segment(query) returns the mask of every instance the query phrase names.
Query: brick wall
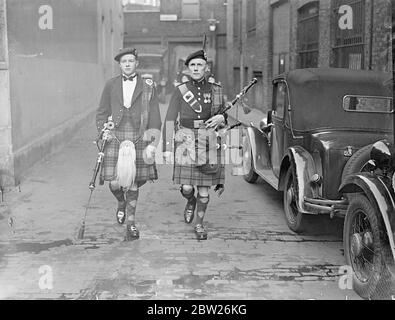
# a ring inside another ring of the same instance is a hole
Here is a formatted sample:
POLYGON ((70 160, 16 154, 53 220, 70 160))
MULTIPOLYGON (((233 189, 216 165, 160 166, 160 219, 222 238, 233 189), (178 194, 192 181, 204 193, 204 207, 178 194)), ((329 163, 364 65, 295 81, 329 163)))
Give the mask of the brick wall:
POLYGON ((381 0, 379 1, 375 1, 373 5, 373 21, 374 21, 372 30, 373 34, 372 45, 372 69, 379 70, 391 72, 392 70, 392 61, 391 38, 391 0, 381 0))
MULTIPOLYGON (((364 23, 365 27, 364 40, 364 69, 386 70, 390 72, 391 68, 392 55, 390 48, 391 31, 390 27, 391 21, 391 0, 365 0, 365 18, 364 23), (373 12, 371 11, 373 3, 373 12)), ((319 44, 318 67, 327 67, 332 65, 334 57, 332 48, 334 41, 333 35, 337 25, 336 21, 332 18, 334 11, 332 1, 326 0, 321 0, 319 4, 319 44)), ((292 70, 297 67, 297 43, 298 9, 312 0, 294 0, 290 2, 291 17, 290 54, 290 66, 292 70)))

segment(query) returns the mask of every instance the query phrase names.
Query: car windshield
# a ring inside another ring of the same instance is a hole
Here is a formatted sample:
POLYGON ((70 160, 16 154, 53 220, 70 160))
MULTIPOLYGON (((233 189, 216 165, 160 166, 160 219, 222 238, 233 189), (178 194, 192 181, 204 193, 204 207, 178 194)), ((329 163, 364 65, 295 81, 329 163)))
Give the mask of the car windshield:
POLYGON ((366 112, 392 113, 393 109, 393 99, 389 97, 376 97, 362 96, 346 95, 343 100, 343 109, 347 111, 366 112))

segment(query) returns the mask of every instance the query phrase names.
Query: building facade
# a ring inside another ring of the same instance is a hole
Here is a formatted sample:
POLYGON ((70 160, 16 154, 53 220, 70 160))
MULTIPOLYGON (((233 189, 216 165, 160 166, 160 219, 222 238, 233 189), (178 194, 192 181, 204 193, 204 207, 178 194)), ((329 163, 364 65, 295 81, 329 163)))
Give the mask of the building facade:
POLYGON ((182 70, 183 62, 189 53, 202 48, 205 34, 207 38, 206 46, 212 71, 219 80, 226 79, 226 61, 227 57, 226 48, 226 6, 224 0, 161 0, 158 6, 148 5, 144 7, 141 3, 129 4, 124 9, 125 31, 125 46, 134 46, 142 53, 159 53, 163 55, 163 61, 166 77, 166 86, 169 93, 173 88, 173 82, 178 72, 182 70))
POLYGON ((29 0, 0 0, 0 126, 0 186, 19 184, 23 179, 24 174, 34 163, 55 151, 67 141, 85 120, 89 119, 97 107, 105 79, 111 77, 116 71, 116 66, 113 60, 114 53, 122 46, 123 36, 123 22, 122 5, 120 1, 96 0, 47 1, 29 0))
POLYGON ((357 69, 378 70, 392 72, 391 27, 391 15, 392 9, 390 0, 322 0, 318 1, 304 0, 228 0, 227 42, 233 55, 233 62, 228 61, 228 72, 230 76, 233 72, 233 91, 236 92, 253 77, 257 77, 260 84, 249 93, 247 103, 266 112, 271 105, 271 79, 278 74, 297 68, 318 67, 335 67, 357 69))

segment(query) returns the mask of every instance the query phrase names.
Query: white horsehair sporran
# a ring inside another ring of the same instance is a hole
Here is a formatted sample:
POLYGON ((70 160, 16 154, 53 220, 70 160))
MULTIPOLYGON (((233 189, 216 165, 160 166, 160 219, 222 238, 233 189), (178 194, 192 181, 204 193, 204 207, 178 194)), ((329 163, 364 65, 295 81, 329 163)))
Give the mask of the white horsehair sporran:
POLYGON ((128 189, 134 185, 136 174, 136 150, 135 145, 132 141, 128 140, 124 140, 124 141, 120 143, 118 158, 116 169, 116 179, 120 187, 128 189))

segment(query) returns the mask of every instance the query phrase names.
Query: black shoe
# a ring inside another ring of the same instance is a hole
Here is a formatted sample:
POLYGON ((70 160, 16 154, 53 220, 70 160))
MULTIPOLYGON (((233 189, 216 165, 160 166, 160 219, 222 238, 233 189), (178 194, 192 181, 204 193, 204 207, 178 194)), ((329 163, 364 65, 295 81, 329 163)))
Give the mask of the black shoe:
POLYGON ((195 227, 195 232, 197 240, 206 240, 207 238, 207 232, 205 228, 202 224, 197 224, 195 227))
POLYGON ((194 197, 193 199, 188 201, 185 208, 184 213, 184 221, 189 224, 193 221, 194 217, 194 213, 196 206, 196 198, 194 197))
POLYGON ((135 240, 139 238, 139 230, 133 225, 127 225, 126 228, 126 232, 125 241, 131 241, 135 240))
POLYGON ((126 210, 122 208, 118 208, 116 212, 116 217, 117 223, 121 225, 124 224, 126 217, 126 210))

